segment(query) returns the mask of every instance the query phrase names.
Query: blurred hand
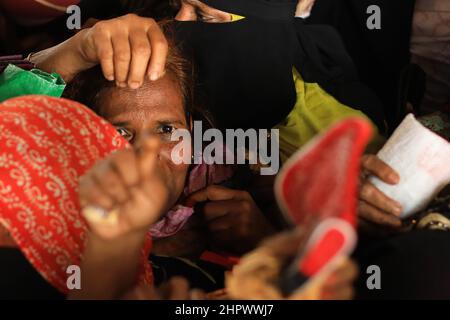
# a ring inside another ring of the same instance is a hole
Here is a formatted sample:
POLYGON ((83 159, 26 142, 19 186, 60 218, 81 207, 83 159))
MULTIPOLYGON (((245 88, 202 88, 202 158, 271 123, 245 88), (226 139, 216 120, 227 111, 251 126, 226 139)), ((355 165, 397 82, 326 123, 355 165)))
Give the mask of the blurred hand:
MULTIPOLYGON (((322 281, 319 281, 319 288, 316 290, 320 292, 320 299, 327 300, 349 300, 353 298, 354 294, 354 287, 353 285, 359 273, 357 265, 351 260, 345 257, 338 265, 334 271, 322 281)), ((306 241, 306 236, 301 228, 297 228, 295 231, 287 232, 278 235, 270 239, 263 243, 262 248, 268 249, 272 253, 274 257, 280 261, 280 265, 287 265, 299 254, 299 248, 305 247, 306 241)), ((306 298, 304 293, 300 293, 299 298, 306 298)))
POLYGON ((395 185, 399 183, 400 179, 399 174, 375 155, 367 155, 362 158, 362 167, 363 171, 360 180, 360 185, 358 211, 359 218, 362 223, 367 222, 382 226, 394 228, 399 228, 403 225, 400 217, 402 210, 401 204, 388 197, 373 185, 368 179, 371 175, 376 177, 388 184, 395 185))
POLYGON ((211 186, 190 196, 187 200, 187 204, 191 206, 198 203, 206 202, 203 207, 203 213, 207 228, 210 233, 210 243, 214 248, 236 254, 242 254, 256 247, 259 242, 266 237, 273 234, 275 231, 266 218, 257 206, 251 196, 248 192, 229 189, 224 187, 216 186, 211 186))
POLYGON ((308 236, 299 226, 296 230, 281 233, 264 241, 260 247, 242 258, 241 261, 227 278, 227 289, 233 299, 299 299, 319 299, 340 300, 353 298, 354 293, 353 284, 357 277, 358 273, 358 269, 354 262, 348 259, 343 259, 331 273, 325 277, 321 277, 303 290, 295 293, 291 296, 287 297, 283 296, 276 284, 288 265, 294 261, 305 245, 308 236))
POLYGON ((342 262, 332 274, 326 279, 322 286, 321 291, 321 300, 351 300, 354 296, 354 283, 358 276, 359 272, 358 267, 354 261, 347 259, 342 262))
POLYGON ((93 169, 80 179, 80 204, 93 233, 104 239, 116 238, 130 233, 139 232, 146 233, 149 227, 159 219, 168 205, 169 193, 157 169, 159 145, 158 139, 148 138, 143 144, 139 152, 132 149, 121 150, 95 165, 93 169))
POLYGON ((158 288, 143 286, 138 286, 126 294, 122 299, 125 300, 205 300, 205 294, 200 290, 190 288, 188 281, 183 278, 179 277, 174 277, 164 284, 158 288))

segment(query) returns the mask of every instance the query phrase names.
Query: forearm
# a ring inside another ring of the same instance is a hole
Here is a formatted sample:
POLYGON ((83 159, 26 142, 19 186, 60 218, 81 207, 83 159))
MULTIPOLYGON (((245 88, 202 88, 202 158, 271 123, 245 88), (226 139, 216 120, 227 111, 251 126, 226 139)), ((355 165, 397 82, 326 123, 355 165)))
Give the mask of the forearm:
POLYGON ((81 37, 83 37, 84 29, 71 38, 53 47, 34 53, 29 57, 29 61, 33 63, 39 69, 48 73, 56 72, 68 83, 80 72, 86 69, 86 63, 83 59, 80 46, 81 41, 81 37))
POLYGON ((86 249, 81 267, 81 290, 74 290, 69 295, 69 299, 118 299, 127 291, 136 284, 139 268, 139 264, 145 239, 145 233, 134 233, 112 240, 104 240, 92 234, 89 235, 86 249))

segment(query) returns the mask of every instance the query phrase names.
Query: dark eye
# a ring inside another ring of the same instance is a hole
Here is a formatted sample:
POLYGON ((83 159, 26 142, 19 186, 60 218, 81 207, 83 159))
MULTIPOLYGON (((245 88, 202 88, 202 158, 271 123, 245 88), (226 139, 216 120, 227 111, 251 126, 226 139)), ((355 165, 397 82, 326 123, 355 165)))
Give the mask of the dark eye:
POLYGON ((174 126, 170 125, 161 125, 158 129, 158 133, 160 137, 160 139, 166 143, 170 143, 172 138, 172 136, 176 129, 174 126))
POLYGON ((116 127, 117 132, 126 140, 129 142, 131 142, 133 140, 134 136, 133 132, 126 128, 122 127, 116 127))
POLYGON ((160 132, 162 134, 172 134, 175 129, 173 126, 169 125, 163 125, 162 127, 161 125, 160 132))

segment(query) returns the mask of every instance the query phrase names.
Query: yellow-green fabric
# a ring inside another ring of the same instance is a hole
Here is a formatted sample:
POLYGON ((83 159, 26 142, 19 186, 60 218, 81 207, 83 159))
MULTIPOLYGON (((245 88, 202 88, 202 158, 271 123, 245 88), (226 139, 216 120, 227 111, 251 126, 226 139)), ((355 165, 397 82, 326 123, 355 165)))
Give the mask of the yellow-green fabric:
MULTIPOLYGON (((378 132, 378 130, 374 123, 362 112, 342 104, 324 90, 316 83, 308 83, 304 82, 299 72, 293 67, 293 77, 296 89, 297 96, 297 100, 293 109, 284 121, 273 129, 279 129, 280 147, 280 157, 283 163, 287 161, 292 155, 316 136, 325 131, 338 122, 346 118, 353 117, 360 117, 365 119, 371 123, 374 131, 374 137, 371 142, 366 151, 372 153, 376 153, 383 144, 385 139, 378 132)), ((235 22, 246 18, 245 17, 231 13, 231 22, 235 22)))
POLYGON ((318 134, 320 134, 331 126, 339 121, 349 117, 361 117, 371 122, 376 133, 376 127, 365 114, 358 110, 356 110, 342 104, 326 92, 316 83, 305 83, 298 71, 294 69, 293 74, 297 95, 297 101, 293 109, 284 121, 275 128, 279 130, 280 142, 280 156, 283 163, 292 156, 298 149, 302 147, 318 134))

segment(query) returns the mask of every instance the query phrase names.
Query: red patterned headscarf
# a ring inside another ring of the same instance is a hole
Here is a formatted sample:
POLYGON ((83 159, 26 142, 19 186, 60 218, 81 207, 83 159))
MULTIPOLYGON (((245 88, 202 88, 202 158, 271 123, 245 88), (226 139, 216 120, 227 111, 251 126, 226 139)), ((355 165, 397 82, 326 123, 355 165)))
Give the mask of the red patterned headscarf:
MULTIPOLYGON (((81 217, 78 196, 78 180, 84 174, 99 160, 107 156, 114 151, 124 148, 128 143, 116 132, 114 127, 96 115, 84 106, 72 101, 41 96, 30 96, 8 100, 0 105, 0 222, 9 232, 15 242, 38 272, 52 285, 63 293, 68 294, 66 268, 71 265, 79 265, 85 245, 87 229, 86 221, 81 217)), ((151 270, 147 260, 152 240, 149 237, 143 250, 141 279, 143 283, 151 284, 151 270)))

